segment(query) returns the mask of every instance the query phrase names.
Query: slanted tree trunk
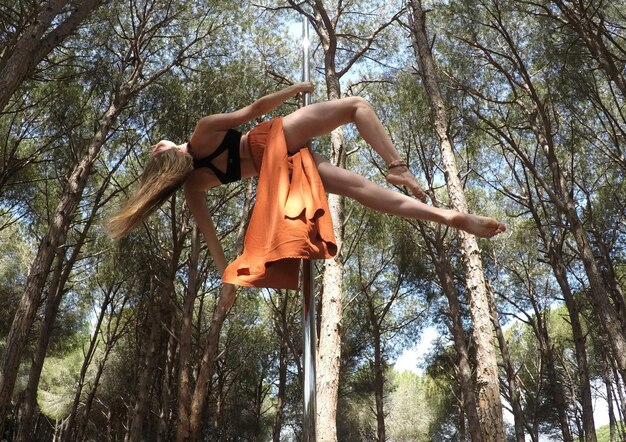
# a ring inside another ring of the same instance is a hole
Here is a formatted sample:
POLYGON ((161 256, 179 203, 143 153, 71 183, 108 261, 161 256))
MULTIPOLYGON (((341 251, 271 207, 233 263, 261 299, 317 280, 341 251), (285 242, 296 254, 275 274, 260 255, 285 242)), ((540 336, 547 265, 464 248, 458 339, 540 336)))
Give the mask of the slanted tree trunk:
MULTIPOLYGON (((196 383, 192 394, 189 395, 189 424, 188 429, 179 429, 177 433, 177 442, 198 440, 202 419, 202 414, 205 409, 206 398, 208 394, 211 379, 214 373, 216 362, 220 333, 227 314, 234 301, 234 296, 230 298, 222 293, 214 310, 210 325, 207 340, 196 379, 196 383)), ((236 240, 236 248, 239 252, 243 247, 243 242, 245 234, 245 229, 250 213, 250 206, 253 194, 253 186, 249 181, 240 218, 240 222, 236 240)))
POLYGON ((567 279, 565 267, 560 250, 554 250, 554 247, 549 247, 549 255, 554 274, 560 287, 568 311, 569 321, 571 326, 577 364, 577 378, 578 382, 577 386, 580 392, 581 398, 584 439, 587 442, 597 442, 593 412, 593 400, 591 390, 589 368, 587 360, 586 341, 580 320, 579 313, 579 309, 573 295, 567 279))
MULTIPOLYGON (((163 334, 162 330, 159 304, 160 300, 152 290, 152 295, 155 299, 150 300, 149 312, 150 330, 148 341, 144 344, 147 348, 144 356, 138 367, 139 378, 137 383, 136 392, 136 400, 133 408, 131 424, 126 442, 138 442, 144 440, 144 427, 149 407, 150 388, 152 384, 157 358, 160 340, 163 334)), ((159 292, 163 289, 155 289, 159 292)))
POLYGON ((496 61, 497 53, 476 41, 466 41, 473 47, 481 51, 495 70, 503 74, 510 87, 526 99, 517 99, 515 102, 528 121, 528 127, 536 139, 537 145, 544 156, 549 172, 538 169, 535 157, 531 158, 523 148, 497 123, 477 112, 480 119, 493 131, 500 141, 505 140, 508 148, 518 157, 534 179, 537 186, 558 212, 568 226, 575 241, 577 253, 582 262, 590 287, 589 301, 608 337, 622 379, 626 381, 626 316, 617 314, 616 307, 611 303, 610 294, 599 267, 588 237, 585 223, 579 214, 577 202, 574 198, 570 183, 557 151, 555 122, 559 118, 553 114, 549 99, 544 97, 534 82, 534 77, 528 70, 519 51, 519 46, 499 19, 491 26, 498 32, 502 42, 511 55, 507 55, 508 59, 514 63, 515 76, 521 80, 514 80, 511 73, 496 61))
POLYGON ((92 140, 86 153, 74 168, 68 180, 62 196, 58 204, 52 221, 38 248, 36 257, 32 265, 25 285, 25 289, 10 329, 0 373, 0 430, 3 426, 4 419, 9 406, 21 357, 28 338, 35 314, 40 302, 42 293, 55 255, 59 247, 65 243, 69 227, 74 216, 86 184, 88 176, 104 142, 118 115, 131 98, 131 90, 125 88, 117 94, 106 112, 100 120, 98 129, 92 140))
MULTIPOLYGON (((470 300, 470 310, 473 326, 473 336, 476 349, 476 384, 478 396, 478 409, 482 433, 486 441, 498 441, 505 440, 505 435, 499 386, 498 370, 487 298, 489 294, 486 289, 479 248, 475 236, 460 231, 461 245, 461 252, 466 273, 466 285, 470 300)), ((436 134, 439 140, 444 172, 452 207, 459 212, 467 213, 467 204, 448 132, 449 120, 444 102, 441 96, 429 42, 426 34, 425 15, 420 0, 410 0, 411 31, 415 53, 420 65, 420 70, 430 105, 432 118, 436 134)))
MULTIPOLYGON (((85 399, 81 421, 75 439, 79 441, 84 441, 86 436, 87 426, 89 422, 89 417, 100 381, 108 358, 115 344, 124 332, 126 328, 126 324, 122 324, 124 310, 128 297, 124 296, 116 307, 117 302, 112 299, 109 305, 112 305, 111 312, 117 310, 118 314, 107 314, 107 322, 104 333, 104 349, 101 357, 97 363, 96 373, 90 389, 85 399)), ((100 310, 107 311, 107 304, 104 303, 100 310)), ((95 329, 94 336, 101 332, 95 329)), ((115 296, 114 292, 111 296, 115 296)))
POLYGON ((569 2, 562 0, 552 0, 551 2, 561 11, 562 15, 556 14, 554 10, 549 7, 545 8, 549 15, 566 24, 576 32, 584 44, 611 81, 615 84, 626 99, 626 77, 623 70, 623 61, 613 55, 605 41, 612 43, 618 47, 618 51, 624 51, 623 47, 618 46, 619 42, 610 36, 610 32, 606 29, 606 24, 598 9, 580 2, 569 2))
MULTIPOLYGON (((107 187, 104 183, 97 192, 91 211, 71 253, 65 262, 64 248, 57 253, 55 269, 49 285, 49 291, 46 301, 43 320, 40 327, 37 347, 29 373, 28 385, 24 394, 24 398, 17 441, 25 442, 29 439, 36 403, 37 390, 50 337, 52 333, 52 328, 58 309, 66 290, 66 284, 74 265, 78 258, 96 215, 102 203, 102 198, 107 187)), ((109 172, 106 182, 110 179, 121 163, 120 160, 109 172)))
POLYGON ((67 6, 74 3, 67 0, 51 0, 43 4, 37 15, 20 34, 15 41, 10 42, 0 61, 0 112, 2 112, 13 94, 27 77, 31 75, 36 67, 53 49, 59 45, 80 26, 83 21, 94 11, 103 4, 105 0, 89 0, 77 2, 78 6, 60 20, 56 21, 67 6), (50 29, 53 22, 55 24, 54 28, 50 29))

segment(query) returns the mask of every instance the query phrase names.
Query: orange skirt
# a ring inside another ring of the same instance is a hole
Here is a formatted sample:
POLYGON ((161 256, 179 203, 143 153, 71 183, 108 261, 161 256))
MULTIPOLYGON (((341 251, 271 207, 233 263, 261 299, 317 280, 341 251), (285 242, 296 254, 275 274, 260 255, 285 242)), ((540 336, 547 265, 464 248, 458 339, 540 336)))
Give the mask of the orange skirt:
POLYGON ((244 286, 298 289, 298 270, 301 259, 326 259, 336 255, 337 249, 332 223, 325 192, 313 157, 308 148, 304 148, 292 155, 288 153, 281 117, 253 128, 249 134, 250 152, 260 166, 262 161, 257 156, 260 151, 264 155, 257 185, 256 201, 245 236, 243 253, 235 261, 228 265, 223 275, 223 282, 244 286))
POLYGON ((273 119, 259 124, 249 131, 247 141, 248 149, 256 170, 259 174, 261 168, 264 152, 267 145, 267 141, 268 135, 274 121, 273 119))

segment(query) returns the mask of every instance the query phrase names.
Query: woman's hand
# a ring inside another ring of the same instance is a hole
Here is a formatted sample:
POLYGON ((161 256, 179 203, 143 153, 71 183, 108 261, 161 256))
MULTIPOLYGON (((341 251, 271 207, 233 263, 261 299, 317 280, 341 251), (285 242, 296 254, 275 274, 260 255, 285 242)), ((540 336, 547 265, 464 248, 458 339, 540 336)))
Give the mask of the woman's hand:
POLYGON ((294 85, 297 91, 303 93, 309 93, 313 92, 314 88, 314 86, 312 82, 299 82, 294 85))

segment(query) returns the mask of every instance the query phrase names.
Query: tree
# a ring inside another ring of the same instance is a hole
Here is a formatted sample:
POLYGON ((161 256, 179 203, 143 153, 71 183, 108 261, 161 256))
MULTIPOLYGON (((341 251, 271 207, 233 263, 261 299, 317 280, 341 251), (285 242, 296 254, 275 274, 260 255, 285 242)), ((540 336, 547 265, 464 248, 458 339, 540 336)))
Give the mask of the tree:
MULTIPOLYGON (((504 428, 498 378, 498 373, 495 350, 493 343, 493 328, 490 321, 488 298, 490 294, 486 289, 479 248, 475 236, 460 231, 461 243, 461 251, 466 272, 467 289, 470 296, 470 310, 472 317, 474 342, 476 346, 476 385, 478 396, 478 407, 482 435, 485 440, 504 440, 504 428)), ((419 62, 422 80, 426 89, 431 109, 433 124, 440 143, 441 152, 451 205, 456 210, 463 213, 469 211, 454 156, 449 129, 449 117, 440 90, 425 27, 425 13, 419 0, 410 1, 410 13, 412 37, 416 55, 419 62)))

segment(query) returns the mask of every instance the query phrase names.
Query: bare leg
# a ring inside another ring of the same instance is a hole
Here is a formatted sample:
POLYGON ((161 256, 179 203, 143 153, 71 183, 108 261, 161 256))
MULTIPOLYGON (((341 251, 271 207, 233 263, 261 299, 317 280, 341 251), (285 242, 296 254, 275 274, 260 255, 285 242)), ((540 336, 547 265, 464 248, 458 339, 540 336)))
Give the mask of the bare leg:
POLYGON ((494 219, 470 214, 464 214, 451 210, 434 207, 426 204, 402 194, 379 186, 356 173, 343 169, 333 165, 322 157, 316 154, 315 159, 326 191, 352 198, 369 208, 389 214, 410 218, 433 221, 466 231, 477 236, 489 238, 505 231, 505 226, 494 219))
MULTIPOLYGON (((308 143, 310 139, 330 132, 341 125, 353 122, 364 140, 380 155, 388 166, 392 163, 397 164, 401 159, 399 154, 374 111, 367 101, 359 97, 346 98, 317 103, 302 108, 284 117, 283 123, 288 149, 292 154, 308 143)), ((406 166, 397 166, 388 169, 387 181, 396 185, 403 185, 409 188, 414 195, 426 202, 426 195, 406 166)))

